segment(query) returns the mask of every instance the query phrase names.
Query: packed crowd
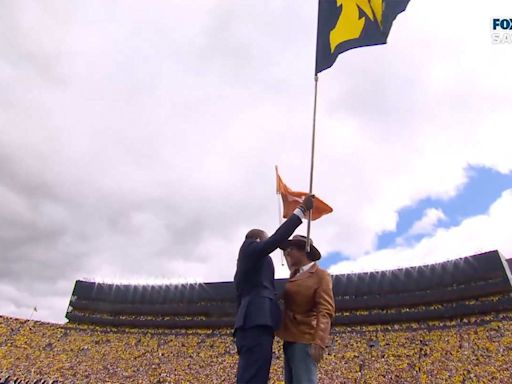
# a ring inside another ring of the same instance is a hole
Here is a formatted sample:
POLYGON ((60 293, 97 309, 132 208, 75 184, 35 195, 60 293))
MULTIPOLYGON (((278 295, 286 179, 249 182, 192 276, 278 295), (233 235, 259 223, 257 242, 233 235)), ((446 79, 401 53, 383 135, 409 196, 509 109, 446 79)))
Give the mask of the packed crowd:
POLYGON ((469 299, 457 301, 443 303, 424 305, 420 305, 400 307, 384 308, 386 309, 378 308, 367 309, 347 310, 337 309, 336 315, 346 316, 347 315, 357 315, 380 314, 386 314, 393 313, 397 314, 409 312, 421 312, 429 310, 445 310, 460 305, 473 305, 479 303, 495 303, 503 299, 504 295, 494 295, 475 299, 469 299))
POLYGON ((147 320, 205 320, 209 317, 198 315, 199 316, 185 315, 136 315, 132 314, 112 315, 111 314, 79 310, 74 310, 73 313, 85 316, 92 316, 101 318, 106 319, 110 319, 147 320))
MULTIPOLYGON (((95 327, 69 324, 59 325, 0 317, 0 380, 9 376, 25 383, 43 382, 78 383, 229 383, 234 382, 237 358, 231 330, 166 330, 95 327)), ((332 342, 318 372, 322 383, 512 383, 512 312, 439 322, 429 322, 374 326, 334 327, 332 334, 332 342)), ((280 342, 276 339, 274 360, 271 371, 271 383, 282 382, 282 354, 280 342)))
POLYGON ((9 375, 0 375, 0 384, 58 384, 60 383, 56 380, 48 380, 40 378, 39 379, 31 380, 24 380, 16 377, 12 377, 9 375))

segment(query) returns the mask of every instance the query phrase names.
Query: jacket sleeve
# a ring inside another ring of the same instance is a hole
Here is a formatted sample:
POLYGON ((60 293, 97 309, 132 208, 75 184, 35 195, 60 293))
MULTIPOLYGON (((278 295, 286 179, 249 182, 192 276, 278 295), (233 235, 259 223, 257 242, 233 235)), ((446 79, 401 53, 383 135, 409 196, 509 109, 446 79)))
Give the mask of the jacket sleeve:
POLYGON ((298 226, 302 223, 302 219, 298 216, 296 214, 292 214, 267 240, 259 242, 255 242, 250 245, 251 251, 263 257, 269 254, 278 248, 279 244, 288 239, 293 233, 298 226))
POLYGON ((325 348, 329 342, 329 336, 331 328, 331 321, 335 314, 335 308, 331 276, 326 272, 322 273, 319 286, 315 292, 315 307, 317 319, 314 342, 312 342, 325 348))

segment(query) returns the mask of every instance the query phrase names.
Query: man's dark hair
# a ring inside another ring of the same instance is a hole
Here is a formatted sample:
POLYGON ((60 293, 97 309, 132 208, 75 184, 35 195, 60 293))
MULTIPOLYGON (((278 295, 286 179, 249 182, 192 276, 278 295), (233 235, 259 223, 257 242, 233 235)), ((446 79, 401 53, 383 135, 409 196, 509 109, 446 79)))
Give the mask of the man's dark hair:
POLYGON ((252 229, 246 234, 245 239, 260 240, 264 240, 267 236, 266 232, 260 229, 252 229))

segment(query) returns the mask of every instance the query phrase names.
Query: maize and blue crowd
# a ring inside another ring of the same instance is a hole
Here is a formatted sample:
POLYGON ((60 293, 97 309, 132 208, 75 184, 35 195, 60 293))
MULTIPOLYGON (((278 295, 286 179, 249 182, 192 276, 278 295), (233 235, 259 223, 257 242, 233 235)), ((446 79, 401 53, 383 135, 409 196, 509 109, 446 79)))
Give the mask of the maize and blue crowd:
MULTIPOLYGON (((88 326, 68 323, 62 325, 4 317, 0 317, 0 383, 174 383, 178 384, 231 383, 235 381, 237 358, 231 329, 159 330, 88 326)), ((319 383, 342 383, 512 383, 512 312, 469 317, 461 319, 385 325, 334 327, 332 331, 332 342, 319 368, 319 383)), ((281 342, 275 339, 270 383, 283 383, 283 360, 281 342)))

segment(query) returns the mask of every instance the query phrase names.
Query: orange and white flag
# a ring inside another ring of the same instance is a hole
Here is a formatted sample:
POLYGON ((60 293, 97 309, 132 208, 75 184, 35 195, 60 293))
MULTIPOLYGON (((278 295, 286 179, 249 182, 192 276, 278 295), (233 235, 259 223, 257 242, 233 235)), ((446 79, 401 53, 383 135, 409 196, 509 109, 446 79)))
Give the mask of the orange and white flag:
MULTIPOLYGON (((302 202, 304 198, 309 194, 305 192, 293 191, 285 184, 280 176, 276 166, 276 193, 281 195, 283 206, 283 218, 288 218, 293 212, 302 202)), ((330 206, 315 195, 314 203, 314 207, 311 214, 311 219, 315 220, 329 213, 333 212, 333 210, 330 206)))

